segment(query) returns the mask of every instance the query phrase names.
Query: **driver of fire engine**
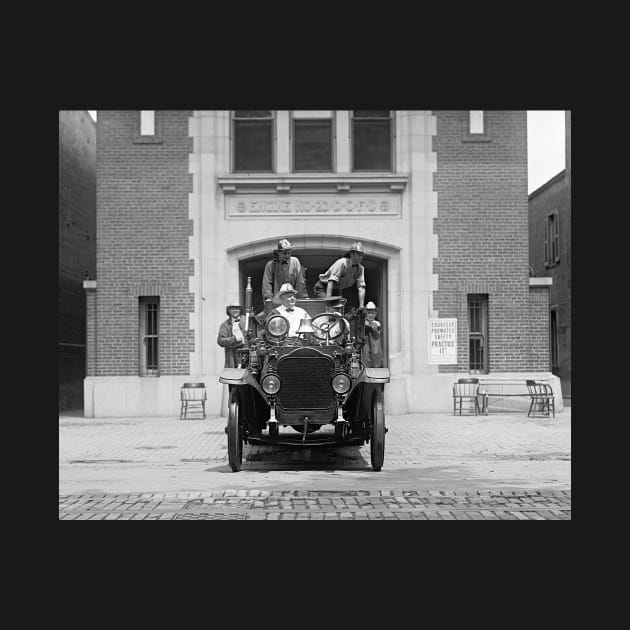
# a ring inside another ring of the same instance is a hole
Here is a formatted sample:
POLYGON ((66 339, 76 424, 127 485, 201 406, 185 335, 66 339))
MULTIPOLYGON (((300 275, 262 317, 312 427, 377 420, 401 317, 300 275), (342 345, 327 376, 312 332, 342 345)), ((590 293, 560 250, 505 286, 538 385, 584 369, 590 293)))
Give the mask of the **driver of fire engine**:
POLYGON ((364 274, 364 268, 361 263, 364 253, 364 247, 359 241, 353 243, 348 251, 331 265, 325 273, 319 275, 319 279, 314 286, 315 297, 322 298, 342 295, 342 291, 356 284, 359 307, 363 311, 365 297, 366 285, 364 274))
POLYGON ((270 316, 276 314, 283 315, 289 322, 289 329, 288 336, 292 337, 296 337, 300 322, 302 318, 309 317, 307 312, 302 308, 296 305, 296 296, 297 292, 290 283, 283 283, 273 299, 273 303, 279 305, 270 312, 270 316))
POLYGON ((219 329, 217 340, 219 346, 224 347, 225 353, 225 359, 224 368, 230 368, 237 367, 239 362, 237 349, 243 347, 245 335, 244 322, 242 316, 242 308, 237 301, 232 301, 226 308, 227 320, 222 322, 219 329))

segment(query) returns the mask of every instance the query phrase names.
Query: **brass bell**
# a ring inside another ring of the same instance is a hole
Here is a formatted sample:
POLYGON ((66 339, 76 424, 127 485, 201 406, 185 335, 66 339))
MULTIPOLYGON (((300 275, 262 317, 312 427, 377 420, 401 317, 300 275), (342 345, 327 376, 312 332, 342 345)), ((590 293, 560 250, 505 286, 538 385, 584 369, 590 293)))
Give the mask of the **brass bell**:
POLYGON ((297 331, 297 335, 306 334, 313 334, 314 330, 311 323, 312 319, 308 314, 306 318, 301 318, 299 327, 297 331))

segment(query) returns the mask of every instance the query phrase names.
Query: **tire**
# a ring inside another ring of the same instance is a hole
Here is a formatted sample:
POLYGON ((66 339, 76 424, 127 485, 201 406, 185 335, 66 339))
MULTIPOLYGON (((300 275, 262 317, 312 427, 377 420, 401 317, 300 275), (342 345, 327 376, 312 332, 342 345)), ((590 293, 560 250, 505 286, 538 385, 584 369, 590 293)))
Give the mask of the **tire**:
POLYGON ((227 436, 228 438, 228 456, 229 464, 233 472, 240 471, 242 463, 243 444, 242 427, 240 426, 241 420, 241 412, 239 395, 234 389, 230 395, 228 406, 227 436))
POLYGON ((274 440, 277 440, 279 436, 279 427, 277 422, 275 423, 270 423, 269 426, 269 437, 274 440))
POLYGON ((384 461, 385 433, 385 422, 383 396, 383 389, 378 385, 372 397, 370 445, 371 465, 375 471, 380 471, 384 461))

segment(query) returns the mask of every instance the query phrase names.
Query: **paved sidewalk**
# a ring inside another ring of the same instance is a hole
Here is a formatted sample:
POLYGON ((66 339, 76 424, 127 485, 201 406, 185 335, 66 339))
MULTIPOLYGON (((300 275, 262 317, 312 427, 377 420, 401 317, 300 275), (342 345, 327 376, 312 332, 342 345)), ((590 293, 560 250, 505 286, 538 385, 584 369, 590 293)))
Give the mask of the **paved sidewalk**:
POLYGON ((384 466, 380 473, 370 467, 369 445, 360 447, 287 449, 267 446, 245 446, 243 471, 232 474, 227 463, 227 440, 224 432, 225 418, 214 417, 203 420, 180 420, 176 418, 86 418, 70 414, 59 416, 59 495, 97 495, 101 493, 175 493, 253 490, 274 491, 347 491, 462 491, 516 489, 571 491, 571 411, 569 407, 552 418, 529 418, 523 413, 482 416, 455 416, 443 414, 388 415, 384 466))

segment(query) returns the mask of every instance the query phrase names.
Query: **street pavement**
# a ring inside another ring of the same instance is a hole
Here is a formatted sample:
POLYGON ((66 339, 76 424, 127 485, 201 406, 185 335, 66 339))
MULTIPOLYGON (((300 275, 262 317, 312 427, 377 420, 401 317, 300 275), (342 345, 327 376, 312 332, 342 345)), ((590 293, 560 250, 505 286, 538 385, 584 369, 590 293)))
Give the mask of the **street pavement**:
MULTIPOLYGON (((337 448, 245 445, 242 471, 234 474, 228 466, 225 417, 180 420, 172 417, 136 418, 83 418, 78 412, 59 415, 59 520, 529 520, 571 520, 571 410, 568 406, 554 418, 527 417, 526 412, 499 413, 486 416, 437 414, 386 415, 385 464, 380 472, 372 471, 368 445, 337 448)), ((295 435, 291 428, 281 429, 295 435)))

